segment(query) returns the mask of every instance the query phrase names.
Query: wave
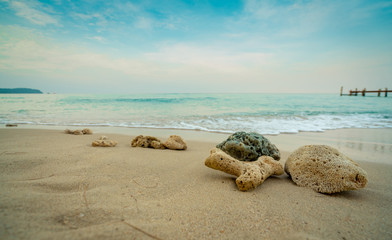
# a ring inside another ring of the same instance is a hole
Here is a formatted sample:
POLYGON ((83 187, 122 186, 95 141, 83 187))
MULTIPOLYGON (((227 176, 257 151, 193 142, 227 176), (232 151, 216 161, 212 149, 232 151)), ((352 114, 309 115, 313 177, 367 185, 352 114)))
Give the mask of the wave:
POLYGON ((40 124, 53 125, 102 126, 158 128, 170 128, 229 133, 240 131, 251 131, 263 134, 295 133, 302 131, 324 131, 329 129, 350 128, 392 128, 392 113, 390 98, 343 98, 333 95, 311 95, 247 94, 136 94, 132 95, 55 95, 23 96, 23 99, 1 99, 0 123, 40 124))
POLYGON ((256 132, 263 134, 298 133, 299 132, 322 132, 326 130, 349 128, 392 128, 392 117, 386 115, 364 114, 332 115, 325 114, 314 116, 294 116, 242 117, 238 116, 222 117, 211 116, 205 117, 201 117, 162 119, 150 119, 127 121, 123 119, 119 120, 86 120, 82 121, 78 120, 65 121, 61 120, 56 121, 52 119, 47 121, 40 120, 34 121, 29 121, 17 120, 11 121, 0 117, 0 123, 5 124, 10 123, 25 124, 50 125, 96 126, 131 127, 170 129, 196 130, 209 132, 232 133, 239 131, 256 132))
POLYGON ((161 97, 159 98, 76 98, 64 99, 63 98, 62 103, 67 104, 93 104, 98 103, 96 104, 115 103, 164 103, 178 103, 191 102, 196 101, 194 102, 213 101, 217 99, 213 97, 196 98, 188 97, 183 97, 175 98, 171 97, 163 98, 165 97, 161 97))

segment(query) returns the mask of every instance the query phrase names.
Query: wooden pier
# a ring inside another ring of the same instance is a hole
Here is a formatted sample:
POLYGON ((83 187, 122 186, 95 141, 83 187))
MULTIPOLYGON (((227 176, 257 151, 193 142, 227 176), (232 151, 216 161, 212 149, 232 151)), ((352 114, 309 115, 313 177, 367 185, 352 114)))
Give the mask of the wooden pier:
POLYGON ((392 90, 388 90, 388 88, 385 88, 385 90, 380 89, 378 90, 366 90, 366 88, 362 89, 364 90, 359 90, 356 88, 355 90, 351 90, 350 88, 349 94, 343 94, 343 87, 341 87, 340 92, 340 96, 358 96, 359 93, 361 97, 366 95, 366 93, 377 93, 377 96, 380 97, 382 92, 385 97, 389 96, 388 95, 388 92, 392 93, 392 90))

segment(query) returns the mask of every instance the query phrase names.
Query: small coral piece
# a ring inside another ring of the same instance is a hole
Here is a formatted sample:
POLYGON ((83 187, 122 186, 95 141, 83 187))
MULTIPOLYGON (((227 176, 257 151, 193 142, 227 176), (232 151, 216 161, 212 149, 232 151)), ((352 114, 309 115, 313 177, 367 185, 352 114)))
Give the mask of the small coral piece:
POLYGON ((187 146, 183 139, 180 136, 176 135, 171 135, 163 145, 167 148, 173 150, 186 150, 187 148, 187 146))
POLYGON ((72 134, 77 135, 83 135, 83 132, 80 130, 76 130, 72 132, 74 133, 72 134))
POLYGON ((133 147, 153 148, 156 149, 165 149, 165 147, 161 142, 160 140, 155 137, 139 135, 132 140, 131 145, 133 147))
POLYGON ((261 156, 270 156, 276 160, 280 160, 280 155, 279 151, 275 145, 273 144, 266 138, 260 134, 256 133, 237 132, 232 135, 228 137, 229 138, 216 146, 216 147, 222 150, 227 153, 231 156, 241 161, 255 161, 261 156))
POLYGON ((92 146, 97 147, 115 147, 117 144, 117 142, 112 140, 110 140, 105 136, 101 136, 99 139, 92 142, 92 146))
POLYGON ((86 128, 82 130, 82 133, 85 134, 93 134, 92 130, 88 128, 86 128))
POLYGON ((82 130, 74 130, 66 129, 63 131, 67 134, 80 135, 88 134, 92 134, 93 133, 92 130, 91 130, 87 128, 86 128, 82 130))
POLYGON ((284 173, 282 165, 271 157, 267 156, 263 156, 259 157, 257 161, 248 162, 244 161, 240 161, 232 157, 220 149, 216 148, 212 148, 210 152, 210 156, 205 160, 205 165, 213 169, 223 171, 223 172, 237 176, 236 182, 237 186, 241 191, 245 191, 256 188, 256 187, 264 182, 269 176, 274 175, 280 175, 284 173))
POLYGON ((348 157, 341 153, 337 149, 324 145, 308 145, 299 148, 289 156, 285 164, 285 171, 298 186, 309 187, 318 192, 325 193, 335 193, 350 190, 354 190, 365 187, 367 183, 367 174, 358 164, 348 157))
POLYGON ((165 149, 165 147, 159 140, 157 141, 151 141, 151 147, 155 149, 165 149))

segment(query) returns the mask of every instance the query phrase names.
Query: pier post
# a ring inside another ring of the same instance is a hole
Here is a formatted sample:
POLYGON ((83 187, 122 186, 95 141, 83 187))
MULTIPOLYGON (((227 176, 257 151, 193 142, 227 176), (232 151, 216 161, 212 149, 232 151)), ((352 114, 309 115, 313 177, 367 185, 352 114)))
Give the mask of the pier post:
POLYGON ((358 96, 358 94, 361 94, 361 96, 365 97, 367 93, 377 93, 377 97, 380 97, 382 93, 385 93, 385 97, 389 96, 388 95, 388 92, 392 92, 392 90, 388 90, 388 88, 385 88, 385 90, 380 88, 377 90, 368 90, 365 88, 361 89, 363 90, 358 90, 358 88, 355 88, 355 90, 350 89, 348 94, 343 94, 343 86, 341 86, 340 91, 340 96, 346 95, 351 96, 358 96))

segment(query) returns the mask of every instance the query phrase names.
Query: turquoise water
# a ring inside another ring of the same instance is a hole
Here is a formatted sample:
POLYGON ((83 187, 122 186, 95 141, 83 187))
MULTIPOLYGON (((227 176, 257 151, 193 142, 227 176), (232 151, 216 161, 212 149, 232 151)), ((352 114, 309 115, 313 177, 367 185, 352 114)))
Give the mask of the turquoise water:
POLYGON ((135 127, 187 129, 231 133, 237 131, 252 131, 264 134, 295 133, 301 131, 322 131, 330 129, 349 128, 392 128, 392 97, 378 97, 340 96, 336 94, 144 94, 122 95, 65 95, 57 94, 11 95, 1 94, 0 99, 0 123, 59 125, 135 127))

